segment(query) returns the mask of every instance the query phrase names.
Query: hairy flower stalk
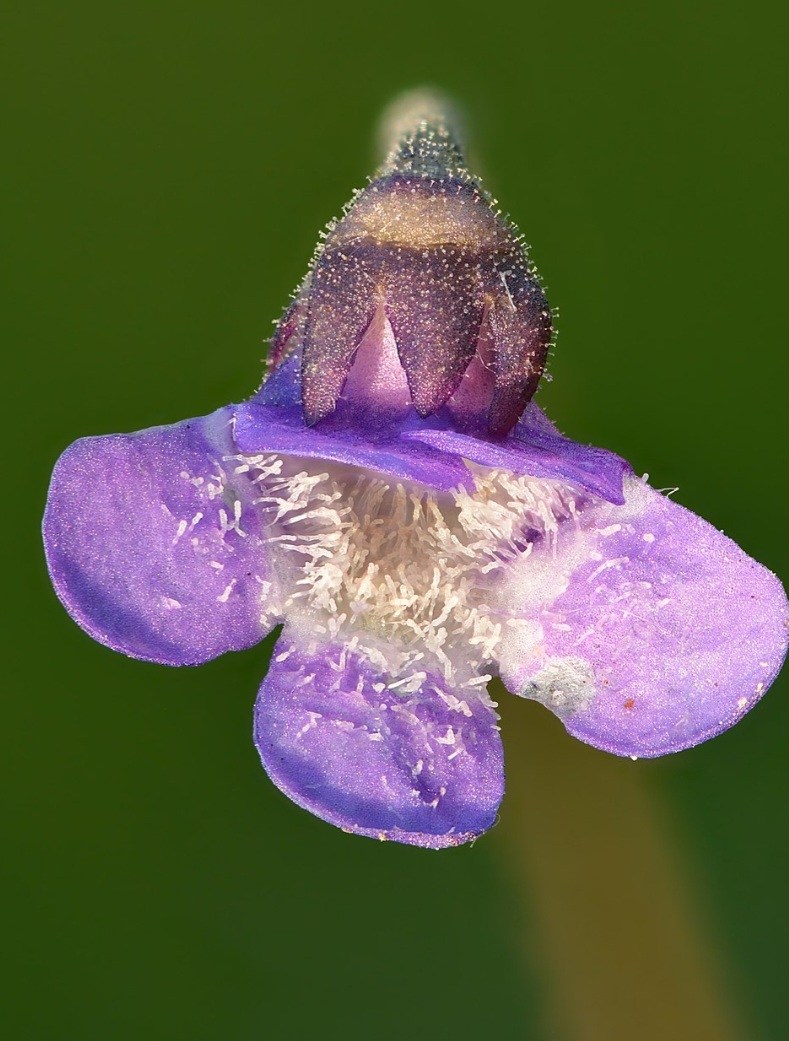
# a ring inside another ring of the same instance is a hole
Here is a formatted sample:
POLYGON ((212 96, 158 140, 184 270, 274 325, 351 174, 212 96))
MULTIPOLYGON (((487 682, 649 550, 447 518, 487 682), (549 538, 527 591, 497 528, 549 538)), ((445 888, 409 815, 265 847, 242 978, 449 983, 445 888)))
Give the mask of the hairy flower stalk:
POLYGON ((551 312, 521 236, 468 171, 452 124, 434 97, 414 96, 392 116, 393 137, 383 167, 330 227, 273 338, 267 379, 252 398, 204 417, 135 434, 85 438, 67 449, 55 469, 44 524, 46 552, 55 588, 72 616, 95 638, 131 656, 171 664, 194 664, 254 643, 281 622, 285 624, 255 709, 255 740, 265 769, 291 799, 348 831, 430 847, 455 845, 473 838, 494 823, 503 789, 502 747, 488 680, 498 675, 513 692, 546 704, 580 739, 620 755, 653 756, 685 748, 728 727, 759 699, 780 667, 786 648, 787 604, 778 580, 722 535, 638 479, 619 456, 563 438, 532 401, 551 341, 551 312))

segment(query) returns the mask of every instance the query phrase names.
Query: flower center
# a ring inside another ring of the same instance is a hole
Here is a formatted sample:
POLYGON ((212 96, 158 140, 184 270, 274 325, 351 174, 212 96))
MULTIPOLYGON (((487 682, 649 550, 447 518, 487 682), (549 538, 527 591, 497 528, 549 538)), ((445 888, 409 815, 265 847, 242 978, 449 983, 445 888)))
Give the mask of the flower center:
POLYGON ((264 536, 271 548, 277 596, 267 600, 265 622, 284 616, 311 642, 338 641, 402 684, 404 695, 418 688, 428 670, 440 672, 451 685, 485 684, 490 677, 485 672, 511 620, 498 588, 515 566, 537 546, 554 546, 560 523, 576 516, 576 495, 566 485, 473 466, 476 489, 439 493, 414 483, 395 482, 356 467, 273 455, 240 457, 262 492, 256 502, 262 512, 264 536))

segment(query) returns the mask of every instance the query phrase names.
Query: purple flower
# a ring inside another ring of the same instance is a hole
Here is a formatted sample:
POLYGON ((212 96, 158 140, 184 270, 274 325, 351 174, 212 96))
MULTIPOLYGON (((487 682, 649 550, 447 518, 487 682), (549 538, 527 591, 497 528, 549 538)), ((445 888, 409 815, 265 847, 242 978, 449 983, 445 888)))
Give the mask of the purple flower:
POLYGON ((787 602, 780 582, 717 530, 646 484, 619 456, 563 438, 532 401, 551 339, 551 312, 521 238, 467 172, 446 121, 432 110, 413 108, 383 168, 330 229, 298 294, 272 339, 271 373, 251 401, 190 420, 133 434, 85 438, 68 447, 55 468, 43 527, 47 558, 55 590, 74 619, 95 639, 132 657, 172 665, 196 664, 257 642, 281 622, 284 626, 255 707, 255 741, 268 776, 295 802, 348 831, 434 848, 468 842, 493 824, 503 792, 502 745, 487 680, 498 674, 513 693, 539 701, 558 715, 571 734, 601 749, 634 758, 657 756, 695 745, 732 725, 760 699, 780 668, 787 644, 787 602))

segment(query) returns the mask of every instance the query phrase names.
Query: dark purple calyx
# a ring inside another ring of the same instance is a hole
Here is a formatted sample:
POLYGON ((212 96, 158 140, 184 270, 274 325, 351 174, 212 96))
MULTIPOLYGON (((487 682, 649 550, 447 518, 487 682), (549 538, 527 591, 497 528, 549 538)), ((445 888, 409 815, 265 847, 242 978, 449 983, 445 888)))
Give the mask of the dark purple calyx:
POLYGON ((542 373, 552 334, 551 312, 518 231, 495 210, 493 201, 465 171, 459 149, 444 122, 421 120, 399 139, 377 178, 353 198, 340 221, 332 226, 299 295, 283 317, 272 341, 272 366, 298 352, 301 359, 301 388, 304 419, 310 425, 327 418, 343 404, 343 411, 400 415, 412 408, 423 418, 446 408, 454 425, 483 435, 504 436, 515 424, 534 393, 542 373))

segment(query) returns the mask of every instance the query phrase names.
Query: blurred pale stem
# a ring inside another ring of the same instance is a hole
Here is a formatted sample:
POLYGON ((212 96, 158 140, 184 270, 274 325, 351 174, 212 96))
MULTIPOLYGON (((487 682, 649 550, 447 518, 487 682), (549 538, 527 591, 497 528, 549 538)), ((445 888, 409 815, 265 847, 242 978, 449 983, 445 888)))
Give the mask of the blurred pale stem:
POLYGON ((400 94, 383 110, 378 127, 378 144, 381 159, 385 159, 404 137, 414 132, 421 122, 435 129, 444 129, 461 150, 465 152, 465 135, 461 113, 453 101, 440 91, 426 87, 416 89, 400 94))
POLYGON ((740 1041, 749 1036, 726 988, 721 965, 677 856, 677 847, 644 780, 643 767, 590 749, 569 738, 559 723, 540 707, 494 693, 502 708, 507 750, 507 791, 502 822, 493 834, 523 902, 524 922, 520 929, 531 970, 543 976, 551 1021, 546 1037, 566 1041, 740 1041))

